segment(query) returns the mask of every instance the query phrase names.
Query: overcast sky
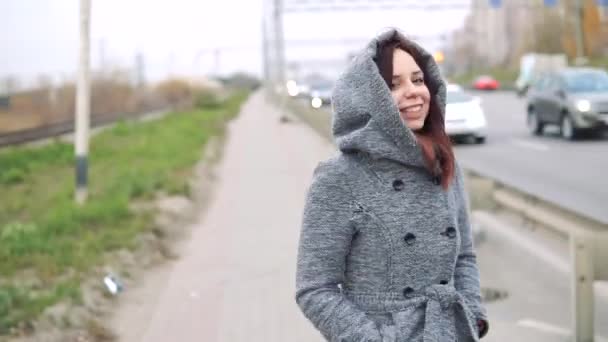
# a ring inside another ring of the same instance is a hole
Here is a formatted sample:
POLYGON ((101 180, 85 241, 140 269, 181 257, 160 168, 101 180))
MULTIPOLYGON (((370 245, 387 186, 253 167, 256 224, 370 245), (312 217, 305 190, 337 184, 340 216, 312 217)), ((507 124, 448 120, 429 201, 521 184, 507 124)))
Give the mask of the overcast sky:
MULTIPOLYGON (((262 65, 261 50, 261 34, 262 0, 92 0, 91 53, 92 64, 95 69, 102 63, 107 66, 133 67, 136 53, 143 53, 147 78, 158 79, 170 74, 203 74, 215 71, 224 75, 239 70, 260 74, 262 65), (217 61, 211 51, 218 47, 229 48, 222 50, 217 61)), ((0 56, 0 78, 12 75, 24 80, 31 80, 41 73, 57 78, 71 78, 75 74, 78 54, 78 0, 0 0, 0 42, 2 49, 0 56)), ((287 13, 284 20, 288 60, 342 58, 347 50, 357 50, 365 43, 339 47, 300 45, 290 45, 289 41, 322 39, 329 41, 344 38, 360 38, 369 39, 386 27, 397 26, 409 34, 431 36, 455 30, 463 23, 466 10, 454 10, 440 12, 408 11, 389 11, 335 13, 287 13)), ((435 49, 437 41, 430 40, 420 42, 430 49, 435 49)))

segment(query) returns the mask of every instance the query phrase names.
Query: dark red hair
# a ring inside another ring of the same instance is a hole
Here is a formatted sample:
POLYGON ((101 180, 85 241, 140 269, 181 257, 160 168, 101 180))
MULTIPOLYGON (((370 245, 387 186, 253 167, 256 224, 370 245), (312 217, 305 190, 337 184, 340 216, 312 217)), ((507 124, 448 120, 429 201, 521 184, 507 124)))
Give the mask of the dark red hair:
MULTIPOLYGON (((445 131, 444 116, 435 95, 440 85, 440 80, 426 78, 425 81, 431 95, 429 106, 429 112, 425 120, 423 127, 418 131, 414 132, 423 154, 426 164, 427 169, 435 176, 440 176, 443 188, 447 190, 455 172, 455 159, 451 142, 445 131)), ((395 49, 401 49, 410 54, 425 73, 426 62, 419 53, 417 49, 411 47, 409 42, 396 35, 391 39, 381 42, 378 48, 378 55, 376 61, 381 75, 390 89, 393 73, 393 56, 395 49)))

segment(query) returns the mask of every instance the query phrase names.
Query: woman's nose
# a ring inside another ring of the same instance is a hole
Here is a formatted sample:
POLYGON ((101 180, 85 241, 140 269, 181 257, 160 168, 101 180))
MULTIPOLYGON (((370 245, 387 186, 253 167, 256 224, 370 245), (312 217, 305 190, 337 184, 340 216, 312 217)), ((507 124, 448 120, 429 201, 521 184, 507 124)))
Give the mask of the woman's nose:
POLYGON ((417 96, 416 87, 410 82, 406 82, 408 83, 404 84, 404 87, 402 95, 403 96, 406 98, 410 98, 415 97, 417 96))

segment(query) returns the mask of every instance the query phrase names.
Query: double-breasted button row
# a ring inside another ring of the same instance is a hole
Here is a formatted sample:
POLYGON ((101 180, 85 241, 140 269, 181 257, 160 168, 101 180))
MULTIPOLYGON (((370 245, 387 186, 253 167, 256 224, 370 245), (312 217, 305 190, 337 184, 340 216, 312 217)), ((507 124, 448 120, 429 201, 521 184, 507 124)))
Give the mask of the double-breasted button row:
MULTIPOLYGON (((413 245, 416 241, 416 235, 410 232, 409 232, 404 235, 403 240, 407 245, 413 245)), ((445 236, 449 238, 455 238, 457 234, 455 233, 457 233, 455 228, 450 226, 451 227, 446 228, 445 231, 441 232, 440 235, 445 236)))
POLYGON ((392 186, 395 191, 401 191, 404 189, 405 185, 405 184, 402 179, 397 179, 393 181, 392 186))
MULTIPOLYGON (((415 291, 412 287, 409 286, 405 286, 402 291, 402 295, 407 298, 411 296, 415 291)), ((439 281, 440 286, 441 285, 448 285, 450 281, 443 279, 439 281)))
POLYGON ((407 245, 411 245, 415 243, 416 238, 415 234, 411 233, 406 233, 404 237, 404 241, 407 245))
POLYGON ((456 230, 457 229, 451 226, 449 227, 447 227, 445 231, 441 233, 440 234, 449 238, 455 238, 457 234, 456 230))
POLYGON ((433 184, 438 185, 440 185, 442 180, 441 176, 437 175, 438 176, 434 176, 432 179, 433 184))
MULTIPOLYGON (((392 186, 395 191, 401 191, 405 188, 405 184, 403 180, 399 179, 397 179, 392 182, 392 186)), ((440 175, 438 175, 431 178, 431 182, 436 185, 441 185, 441 183, 442 179, 440 175)))
POLYGON ((402 292, 404 297, 408 297, 409 296, 415 291, 412 287, 408 286, 404 288, 402 292))
MULTIPOLYGON (((395 191, 401 191, 404 189, 405 185, 405 184, 402 179, 397 179, 392 182, 392 186, 395 191)), ((442 178, 438 175, 431 178, 432 183, 438 186, 439 185, 441 185, 442 178)))

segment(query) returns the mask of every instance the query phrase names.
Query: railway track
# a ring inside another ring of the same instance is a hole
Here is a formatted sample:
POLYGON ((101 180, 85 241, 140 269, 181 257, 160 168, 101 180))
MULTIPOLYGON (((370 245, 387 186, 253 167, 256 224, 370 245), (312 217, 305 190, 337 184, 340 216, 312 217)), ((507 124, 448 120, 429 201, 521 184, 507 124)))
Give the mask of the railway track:
MULTIPOLYGON (((5 147, 22 144, 39 140, 55 137, 74 132, 75 122, 73 119, 49 124, 39 127, 11 132, 0 133, 0 148, 5 147)), ((136 114, 100 115, 91 117, 91 128, 107 125, 124 119, 130 120, 143 118, 151 113, 149 112, 136 114)))

